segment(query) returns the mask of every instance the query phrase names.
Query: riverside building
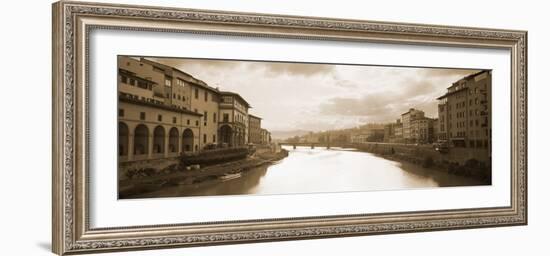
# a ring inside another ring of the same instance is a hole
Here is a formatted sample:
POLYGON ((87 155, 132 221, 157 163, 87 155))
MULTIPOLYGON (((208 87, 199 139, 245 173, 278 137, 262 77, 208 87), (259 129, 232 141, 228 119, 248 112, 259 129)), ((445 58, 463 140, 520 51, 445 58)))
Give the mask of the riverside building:
POLYGON ((176 157, 182 153, 195 153, 207 149, 217 147, 233 147, 244 146, 249 141, 249 116, 248 111, 251 107, 249 103, 237 93, 224 91, 212 87, 189 74, 173 67, 143 58, 138 58, 118 56, 118 79, 117 83, 119 100, 118 109, 118 148, 119 162, 168 158, 176 157))
POLYGON ((456 147, 487 149, 490 156, 491 140, 491 75, 491 71, 481 71, 463 78, 457 81, 447 88, 447 92, 438 98, 439 102, 438 107, 439 122, 438 137, 449 141, 456 147))

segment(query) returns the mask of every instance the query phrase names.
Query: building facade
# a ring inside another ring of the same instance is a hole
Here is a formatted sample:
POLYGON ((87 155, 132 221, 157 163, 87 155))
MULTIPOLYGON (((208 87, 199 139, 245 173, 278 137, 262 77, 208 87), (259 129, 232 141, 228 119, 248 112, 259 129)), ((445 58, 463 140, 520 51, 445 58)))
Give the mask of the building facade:
MULTIPOLYGON (((198 152, 204 149, 222 146, 227 147, 245 146, 249 139, 249 114, 250 104, 238 94, 233 92, 224 92, 209 86, 204 82, 178 69, 147 59, 118 56, 118 79, 117 83, 119 102, 118 109, 119 161, 132 161, 175 157, 182 153, 189 153, 198 152)), ((258 128, 255 126, 255 135, 259 135, 258 128)))
POLYGON ((248 110, 250 106, 240 95, 230 92, 220 92, 219 114, 221 118, 218 130, 220 134, 220 142, 232 146, 242 146, 248 143, 248 128, 249 124, 248 115, 248 110))
POLYGON ((350 143, 355 143, 378 142, 383 141, 385 132, 384 128, 380 129, 369 129, 359 134, 352 134, 350 137, 350 143))
POLYGON ((390 123, 385 125, 384 128, 384 142, 395 142, 399 141, 402 137, 402 124, 400 119, 397 119, 395 123, 390 123))
POLYGON ((271 133, 267 130, 262 128, 261 131, 261 144, 270 144, 272 139, 271 138, 271 133))
POLYGON ((447 88, 447 92, 439 98, 438 111, 439 124, 438 135, 439 139, 449 140, 455 147, 480 148, 487 148, 490 156, 492 126, 491 125, 491 91, 492 75, 491 71, 481 71, 456 81, 453 85, 447 88))
POLYGON ((249 140, 248 138, 249 143, 257 144, 261 144, 262 135, 261 132, 261 118, 254 115, 249 114, 248 116, 249 120, 249 134, 248 132, 249 140))
POLYGON ((401 115, 401 121, 403 130, 402 132, 402 136, 405 141, 409 141, 413 139, 412 134, 412 129, 411 124, 414 120, 422 118, 424 118, 424 113, 423 111, 412 108, 411 108, 406 112, 401 115))
POLYGON ((420 144, 431 143, 434 141, 434 131, 433 127, 434 123, 434 119, 425 117, 417 118, 411 121, 410 127, 411 133, 411 140, 416 143, 422 143, 420 144))

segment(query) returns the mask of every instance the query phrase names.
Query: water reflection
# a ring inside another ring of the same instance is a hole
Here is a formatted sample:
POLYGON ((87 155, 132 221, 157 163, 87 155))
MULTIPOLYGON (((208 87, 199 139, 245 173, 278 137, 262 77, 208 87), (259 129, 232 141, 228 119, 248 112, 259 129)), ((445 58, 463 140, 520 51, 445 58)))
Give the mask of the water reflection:
POLYGON ((483 182, 470 178, 458 176, 408 163, 389 160, 369 153, 361 152, 350 149, 334 148, 330 149, 320 148, 299 147, 295 149, 289 148, 289 156, 278 163, 273 165, 260 167, 245 173, 239 178, 216 184, 206 185, 198 185, 192 188, 177 187, 166 187, 147 196, 187 196, 210 195, 261 194, 280 194, 359 191, 404 189, 436 187, 481 185, 483 182))

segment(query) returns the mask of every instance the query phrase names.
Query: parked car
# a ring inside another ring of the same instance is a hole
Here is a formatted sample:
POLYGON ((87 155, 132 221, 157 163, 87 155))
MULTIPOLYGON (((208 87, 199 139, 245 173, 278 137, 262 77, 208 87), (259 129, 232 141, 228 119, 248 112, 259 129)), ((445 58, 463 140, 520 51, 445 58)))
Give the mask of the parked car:
POLYGON ((444 153, 448 152, 449 148, 449 145, 447 140, 438 140, 437 142, 433 143, 433 147, 436 151, 440 151, 440 152, 444 153))

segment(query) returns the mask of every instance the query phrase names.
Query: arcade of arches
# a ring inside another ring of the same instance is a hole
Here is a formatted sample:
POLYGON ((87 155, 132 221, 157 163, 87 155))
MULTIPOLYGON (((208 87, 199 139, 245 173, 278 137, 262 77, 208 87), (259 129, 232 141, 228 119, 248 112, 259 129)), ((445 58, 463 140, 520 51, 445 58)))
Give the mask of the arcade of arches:
POLYGON ((221 144, 222 143, 224 143, 230 146, 240 146, 245 145, 246 140, 245 139, 246 135, 244 127, 233 126, 226 124, 222 125, 218 130, 218 131, 221 144))
MULTIPOLYGON (((199 151, 199 136, 198 131, 191 128, 181 127, 172 127, 165 125, 149 125, 138 123, 133 127, 125 122, 119 120, 118 127, 118 153, 120 161, 126 161, 155 159, 178 156, 181 152, 195 152, 199 151)), ((219 143, 224 143, 231 147, 240 146, 245 145, 245 139, 246 135, 244 127, 235 126, 224 124, 218 129, 219 139, 219 143)))
POLYGON ((198 143, 195 142, 196 132, 189 128, 166 127, 165 125, 154 125, 149 126, 144 124, 138 124, 132 128, 124 122, 120 121, 118 124, 118 155, 121 157, 120 160, 125 161, 152 159, 177 156, 182 152, 193 152, 198 150, 198 143))

